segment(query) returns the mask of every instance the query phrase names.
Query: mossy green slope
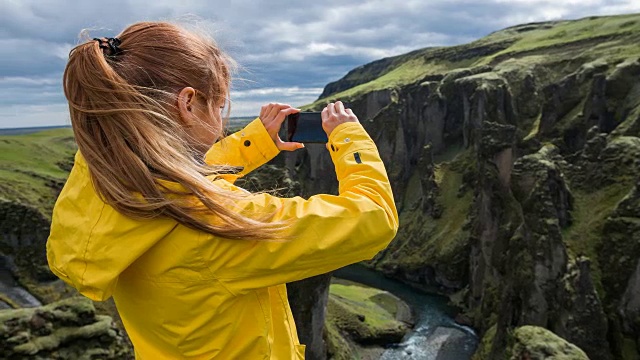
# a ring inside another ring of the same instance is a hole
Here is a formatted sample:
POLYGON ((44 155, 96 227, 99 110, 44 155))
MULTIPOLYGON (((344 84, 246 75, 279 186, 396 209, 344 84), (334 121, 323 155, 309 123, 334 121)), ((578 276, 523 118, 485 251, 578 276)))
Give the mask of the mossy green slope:
POLYGON ((68 175, 76 148, 71 128, 62 128, 21 135, 0 135, 0 199, 29 205, 38 209, 46 216, 50 215, 56 196, 68 175))
POLYGON ((640 54, 640 14, 585 18, 577 21, 562 21, 527 24, 511 27, 491 34, 474 42, 455 46, 426 48, 391 58, 376 61, 353 70, 340 80, 328 85, 328 89, 340 90, 332 92, 325 90, 322 98, 304 108, 316 108, 327 101, 339 99, 348 101, 355 97, 372 91, 406 85, 421 79, 438 78, 453 70, 485 65, 498 66, 511 66, 515 64, 536 64, 563 63, 570 67, 574 63, 584 63, 605 57, 613 63, 640 54))

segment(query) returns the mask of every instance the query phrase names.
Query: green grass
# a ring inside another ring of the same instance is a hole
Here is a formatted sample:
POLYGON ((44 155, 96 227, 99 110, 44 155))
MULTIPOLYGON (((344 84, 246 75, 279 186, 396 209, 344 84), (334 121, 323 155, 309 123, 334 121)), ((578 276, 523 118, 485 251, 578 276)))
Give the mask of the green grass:
POLYGON ((385 345, 391 343, 399 342, 408 330, 408 325, 396 319, 400 310, 400 300, 385 291, 349 281, 334 278, 331 283, 325 325, 328 344, 330 353, 337 354, 336 358, 352 359, 361 357, 362 346, 379 345, 385 345))
POLYGON ((458 236, 467 216, 472 200, 473 195, 470 190, 460 198, 458 196, 458 190, 462 183, 462 174, 451 169, 449 164, 445 163, 438 168, 436 175, 436 180, 441 190, 439 200, 444 206, 444 210, 441 218, 436 221, 436 225, 434 229, 435 244, 439 252, 444 253, 450 253, 450 251, 458 248, 458 242, 462 238, 458 236))
POLYGON ((627 15, 581 19, 576 21, 564 21, 558 23, 550 29, 541 28, 537 30, 530 31, 518 41, 510 47, 483 60, 489 62, 497 57, 507 54, 513 54, 540 49, 552 47, 569 43, 588 40, 598 37, 619 36, 624 36, 630 34, 640 35, 640 16, 636 14, 627 15))
POLYGON ((397 311, 397 300, 384 291, 374 288, 364 286, 356 283, 339 280, 338 282, 334 281, 330 286, 330 295, 334 301, 338 302, 353 313, 363 315, 365 318, 364 323, 370 327, 377 329, 384 329, 390 327, 397 327, 403 325, 395 319, 397 311))
POLYGON ((22 135, 6 135, 0 136, 0 184, 0 198, 23 203, 34 206, 43 211, 45 215, 49 216, 55 200, 56 191, 51 185, 63 183, 69 173, 59 166, 60 162, 68 161, 76 151, 72 130, 66 129, 57 129, 22 135))
POLYGON ((621 183, 617 183, 606 187, 592 191, 580 190, 573 191, 574 199, 574 210, 572 211, 573 221, 572 225, 563 230, 563 238, 571 256, 585 255, 591 259, 592 278, 595 286, 601 298, 604 294, 602 283, 602 270, 598 263, 598 257, 597 248, 603 239, 602 234, 602 230, 606 220, 618 204, 630 190, 632 186, 628 184, 621 183))

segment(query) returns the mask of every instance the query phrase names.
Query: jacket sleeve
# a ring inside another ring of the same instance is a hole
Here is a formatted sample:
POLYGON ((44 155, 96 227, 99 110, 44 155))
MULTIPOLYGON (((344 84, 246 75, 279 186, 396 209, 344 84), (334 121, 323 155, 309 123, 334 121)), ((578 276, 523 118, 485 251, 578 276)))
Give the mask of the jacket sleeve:
POLYGON ((206 234, 203 255, 216 278, 235 294, 255 289, 298 280, 331 271, 356 262, 372 258, 390 242, 397 232, 399 221, 389 181, 382 161, 374 143, 359 123, 346 123, 338 126, 332 133, 327 144, 334 163, 339 184, 339 195, 318 194, 306 200, 300 197, 288 198, 279 198, 265 193, 252 195, 239 203, 239 211, 277 211, 274 220, 289 221, 287 239, 279 241, 260 241, 223 239, 206 234))
POLYGON ((209 149, 205 155, 205 163, 212 165, 229 165, 243 168, 239 173, 233 174, 224 174, 218 176, 229 182, 234 183, 236 179, 245 175, 259 167, 274 158, 280 151, 275 144, 266 130, 260 118, 256 118, 242 130, 228 136, 216 143, 209 149))

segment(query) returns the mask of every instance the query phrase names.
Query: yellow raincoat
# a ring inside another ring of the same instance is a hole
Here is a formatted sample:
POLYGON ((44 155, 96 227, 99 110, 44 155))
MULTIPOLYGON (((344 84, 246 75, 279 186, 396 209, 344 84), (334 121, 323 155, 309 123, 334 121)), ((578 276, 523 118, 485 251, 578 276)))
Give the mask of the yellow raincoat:
MULTIPOLYGON (((80 153, 76 153, 75 164, 54 208, 50 236, 47 243, 47 254, 50 267, 55 274, 93 300, 100 301, 113 296, 119 313, 134 346, 137 359, 304 359, 304 346, 299 343, 284 284, 330 271, 352 263, 371 258, 391 241, 398 229, 398 217, 387 175, 374 143, 358 122, 338 125, 331 135, 328 144, 339 182, 339 196, 321 194, 308 198, 280 198, 267 194, 252 195, 238 205, 242 209, 274 209, 281 205, 275 219, 295 219, 291 226, 292 241, 257 241, 224 239, 186 227, 169 218, 137 220, 126 217, 102 201, 92 186, 86 162, 80 153)), ((244 166, 242 173, 213 181, 220 186, 244 192, 232 184, 234 180, 272 159, 279 152, 260 120, 256 119, 241 131, 226 138, 214 145, 205 157, 208 163, 244 166)))

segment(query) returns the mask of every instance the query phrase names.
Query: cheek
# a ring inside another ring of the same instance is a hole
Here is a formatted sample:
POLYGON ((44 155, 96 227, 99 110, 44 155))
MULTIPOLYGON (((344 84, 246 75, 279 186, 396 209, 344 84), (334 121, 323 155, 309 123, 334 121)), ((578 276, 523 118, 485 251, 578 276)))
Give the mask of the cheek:
POLYGON ((204 132, 207 136, 207 143, 212 144, 219 140, 221 138, 223 131, 222 120, 218 117, 212 117, 208 123, 204 132))
POLYGON ((215 140, 217 140, 222 136, 224 127, 222 118, 218 117, 214 117, 212 125, 213 133, 212 135, 214 136, 215 140))
POLYGON ((200 143, 208 145, 211 145, 219 139, 222 133, 222 129, 221 118, 207 114, 204 110, 199 114, 202 121, 199 126, 197 130, 198 132, 197 137, 200 143))

